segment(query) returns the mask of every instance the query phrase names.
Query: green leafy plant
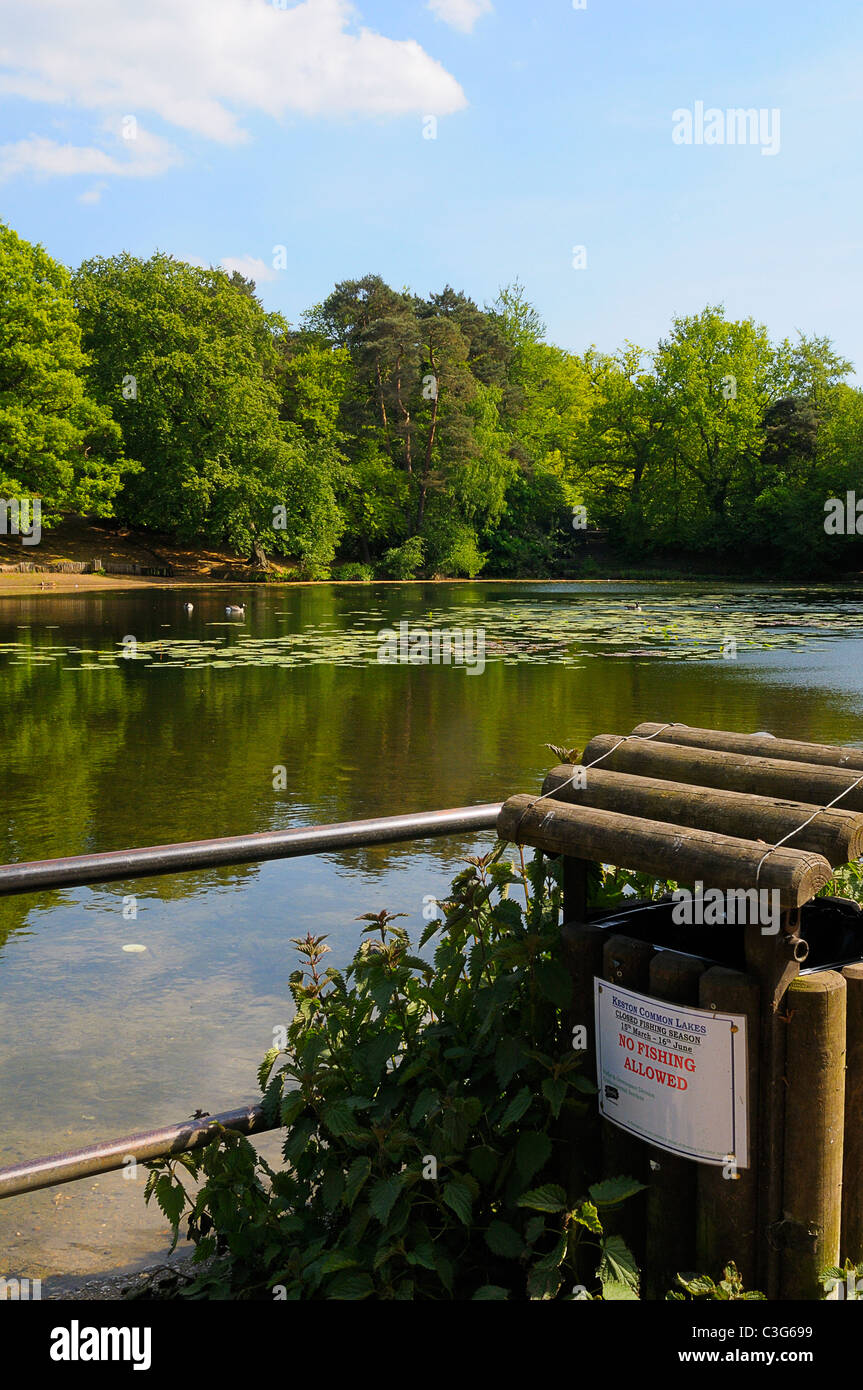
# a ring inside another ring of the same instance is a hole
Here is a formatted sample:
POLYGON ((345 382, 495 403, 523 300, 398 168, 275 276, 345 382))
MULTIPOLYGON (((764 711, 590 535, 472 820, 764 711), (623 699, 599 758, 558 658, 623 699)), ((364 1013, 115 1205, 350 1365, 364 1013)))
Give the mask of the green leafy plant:
POLYGON ((863 903, 863 862, 855 861, 834 869, 831 879, 819 893, 817 897, 839 897, 846 898, 859 903, 863 903))
POLYGON ((304 964, 289 977, 296 1012, 285 1032, 285 1047, 270 1049, 258 1071, 265 1112, 285 1128, 282 1169, 269 1166, 244 1136, 214 1126, 214 1140, 202 1150, 150 1165, 146 1199, 154 1196, 177 1235, 184 1219, 203 1268, 184 1296, 207 1298, 521 1300, 638 1298, 638 1270, 621 1237, 603 1233, 602 1214, 642 1188, 633 1178, 606 1180, 579 1194, 568 1194, 563 1127, 584 1112, 596 1091, 568 1037, 565 1016, 572 986, 560 953, 560 866, 538 856, 526 867, 508 863, 500 844, 456 875, 442 918, 428 924, 418 947, 433 950, 433 961, 414 953, 406 931, 388 911, 365 914, 362 944, 346 972, 325 965, 326 937, 310 935, 294 941, 304 964))
POLYGON ((654 875, 639 871, 608 865, 591 864, 588 874, 588 903, 591 908, 612 908, 624 902, 637 899, 654 901, 672 892, 679 886, 675 880, 657 879, 654 875))
POLYGON ((863 1261, 856 1263, 846 1258, 843 1267, 836 1266, 825 1269, 818 1278, 825 1291, 825 1297, 835 1293, 841 1300, 856 1301, 863 1301, 863 1261))
POLYGON ((766 1296, 761 1292, 744 1290, 742 1278, 734 1263, 730 1261, 724 1270, 722 1279, 717 1285, 708 1275, 684 1274, 677 1274, 677 1282, 680 1288, 669 1292, 666 1296, 667 1300, 698 1301, 763 1300, 766 1296))
POLYGON ((374 578, 373 568, 369 565, 357 562, 347 562, 334 567, 332 574, 335 580, 341 582, 372 582, 374 578))
POLYGON ((382 570, 389 578, 397 580, 411 580, 424 563, 424 544, 421 536, 415 535, 407 539, 402 545, 385 550, 382 560, 382 570))

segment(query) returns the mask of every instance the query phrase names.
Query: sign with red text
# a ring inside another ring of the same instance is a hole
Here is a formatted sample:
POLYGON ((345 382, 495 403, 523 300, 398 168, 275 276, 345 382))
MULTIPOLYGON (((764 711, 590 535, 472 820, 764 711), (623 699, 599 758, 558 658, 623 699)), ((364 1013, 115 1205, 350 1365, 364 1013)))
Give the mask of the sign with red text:
POLYGON ((600 1113, 609 1121, 657 1147, 700 1162, 724 1166, 729 1177, 748 1166, 746 1016, 681 1006, 625 989, 604 980, 595 979, 597 1075, 600 1113))

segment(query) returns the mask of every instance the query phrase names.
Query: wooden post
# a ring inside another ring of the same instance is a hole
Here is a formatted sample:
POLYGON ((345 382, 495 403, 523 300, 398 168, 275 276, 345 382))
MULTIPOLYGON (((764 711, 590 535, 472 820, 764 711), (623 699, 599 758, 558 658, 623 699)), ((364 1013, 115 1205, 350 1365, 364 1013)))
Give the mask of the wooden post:
POLYGON ((784 800, 716 787, 702 787, 631 773, 611 771, 602 766, 590 768, 582 785, 573 784, 574 767, 565 763, 552 769, 543 781, 543 797, 676 825, 692 826, 726 835, 775 844, 791 836, 789 847, 813 851, 824 856, 835 867, 863 857, 863 812, 844 810, 838 806, 828 810, 799 801, 784 800))
MULTIPOLYGON (((541 802, 526 795, 515 795, 504 802, 496 822, 499 838, 553 852, 622 865, 689 884, 701 879, 709 887, 743 890, 755 887, 778 891, 783 909, 797 907, 808 901, 831 880, 831 864, 820 854, 782 846, 772 850, 762 841, 755 841, 549 799, 541 802)), ((672 754, 686 750, 668 749, 672 754)))
MULTIPOLYGON (((692 1160, 650 1147, 649 1152, 650 1179, 647 1197, 647 1246, 645 1272, 645 1291, 648 1299, 661 1299, 674 1286, 677 1272, 692 1272, 695 1264, 695 1232, 696 1224, 697 1166, 692 1160)), ((705 961, 672 951, 660 951, 650 962, 649 992, 654 997, 685 1005, 698 1005, 700 979, 706 969, 705 961)))
POLYGON ((756 1250, 758 1171, 757 1123, 759 1056, 759 990, 757 980, 752 976, 715 965, 704 972, 699 981, 699 1005, 703 1008, 744 1015, 747 1021, 749 1167, 729 1170, 723 1167, 703 1164, 698 1165, 697 1236, 697 1269, 718 1281, 727 1262, 733 1260, 742 1276, 746 1288, 756 1288, 756 1250))
MULTIPOLYGON (((572 1038, 572 1028, 584 1026, 586 1034, 587 1045, 581 1073, 593 1081, 596 1076, 596 1049, 594 995, 594 978, 602 972, 602 952, 606 934, 598 927, 585 924, 569 923, 562 927, 563 954, 572 980, 571 1002, 567 1021, 567 1032, 572 1038)), ((600 1137, 598 1108, 594 1099, 590 1096, 586 1102, 587 1113, 582 1117, 563 1112, 559 1128, 563 1143, 562 1156, 562 1178, 570 1199, 574 1202, 586 1197, 588 1185, 595 1181, 600 1171, 600 1137)))
POLYGON ((776 1234, 781 1247, 780 1298, 789 1300, 818 1299, 823 1293, 818 1274, 826 1267, 837 1265, 840 1255, 845 1069, 846 982, 841 973, 824 970, 797 978, 786 994, 788 1007, 786 1066, 787 1089, 784 1152, 783 1219, 776 1234))
POLYGON ((843 1158, 843 1201, 840 1258, 860 1262, 863 1258, 863 961, 845 967, 842 972, 846 982, 847 1017, 846 1022, 845 1131, 843 1158))
MULTIPOLYGON (((605 979, 623 988, 648 993, 650 962, 656 951, 652 944, 622 935, 614 935, 606 940, 603 952, 602 973, 605 979)), ((605 1118, 601 1120, 602 1177, 631 1176, 646 1184, 648 1180, 648 1150, 643 1141, 623 1130, 605 1118)), ((644 1264, 646 1213, 646 1193, 641 1193, 628 1200, 618 1209, 602 1213, 605 1233, 620 1235, 633 1252, 640 1266, 644 1264)))
POLYGON ((863 772, 863 749, 828 745, 776 738, 764 733, 743 734, 736 732, 698 728, 677 724, 664 727, 656 723, 646 722, 637 726, 633 733, 641 738, 655 737, 651 741, 730 752, 739 754, 846 768, 863 772))
POLYGON ((787 988, 798 977, 800 965, 808 953, 808 945, 799 937, 800 911, 782 913, 779 935, 766 935, 757 923, 746 925, 744 940, 747 969, 759 981, 760 995, 758 1131, 758 1217, 757 1266, 758 1288, 770 1298, 779 1297, 779 1253, 772 1230, 782 1218, 783 1149, 786 1081, 785 1077, 786 1015, 781 1015, 787 988))
POLYGON ((585 766, 602 756, 605 769, 703 786, 790 799, 823 806, 844 792, 841 806, 848 810, 863 810, 863 784, 849 791, 861 773, 832 766, 683 746, 656 741, 624 740, 618 735, 603 734, 595 737, 584 751, 583 760, 585 766))

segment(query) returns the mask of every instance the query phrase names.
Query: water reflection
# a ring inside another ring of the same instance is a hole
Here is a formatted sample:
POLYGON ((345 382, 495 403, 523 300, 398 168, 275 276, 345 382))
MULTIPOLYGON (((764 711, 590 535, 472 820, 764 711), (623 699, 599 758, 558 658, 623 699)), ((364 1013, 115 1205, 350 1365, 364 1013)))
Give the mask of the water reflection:
MULTIPOLYGON (((734 586, 484 585, 250 589, 244 618, 226 620, 222 590, 156 590, 4 599, 0 608, 0 753, 4 774, 0 861, 32 859, 482 802, 537 787, 551 760, 545 742, 582 746, 598 731, 626 732, 643 719, 672 720, 832 742, 860 742, 863 602, 859 590, 766 591, 734 586), (378 629, 401 622, 487 628, 486 669, 480 678, 450 667, 380 666, 375 659, 378 629), (736 660, 722 660, 718 644, 730 635, 738 642, 736 660), (130 635, 138 648, 135 659, 117 658, 130 635)), ((255 1066, 285 1014, 291 936, 328 931, 337 964, 347 961, 358 938, 357 914, 386 907, 409 913, 408 929, 420 931, 423 895, 442 893, 468 843, 445 840, 255 866, 236 867, 0 901, 1 1163, 244 1102, 253 1096, 255 1066)), ((35 1277, 51 1269, 98 1268, 149 1251, 165 1232, 161 1216, 144 1213, 138 1185, 113 1176, 0 1204, 0 1243, 7 1267, 35 1277)))

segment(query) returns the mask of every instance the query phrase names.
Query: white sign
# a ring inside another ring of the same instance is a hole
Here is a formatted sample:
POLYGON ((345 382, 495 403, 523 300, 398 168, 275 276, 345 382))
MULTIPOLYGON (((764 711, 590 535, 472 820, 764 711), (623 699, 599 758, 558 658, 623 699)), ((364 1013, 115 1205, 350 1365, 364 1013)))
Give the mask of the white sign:
POLYGON ((701 1162, 728 1167, 730 1176, 748 1166, 747 1103, 747 1045, 745 1016, 686 1007, 624 989, 604 980, 595 979, 598 1105, 604 1118, 658 1147, 701 1162))

